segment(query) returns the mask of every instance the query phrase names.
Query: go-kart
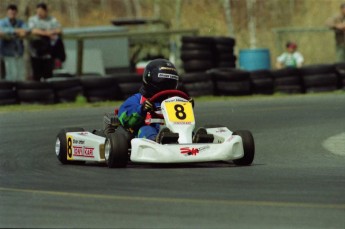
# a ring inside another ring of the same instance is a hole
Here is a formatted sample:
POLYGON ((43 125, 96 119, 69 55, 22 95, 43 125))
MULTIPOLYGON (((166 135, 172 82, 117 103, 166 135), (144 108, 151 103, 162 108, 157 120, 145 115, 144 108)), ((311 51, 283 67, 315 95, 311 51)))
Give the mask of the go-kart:
POLYGON ((148 113, 145 123, 149 125, 155 122, 164 122, 164 131, 159 131, 159 142, 142 138, 135 138, 131 129, 126 129, 120 125, 116 113, 106 114, 104 118, 105 124, 103 129, 90 132, 86 131, 82 128, 70 128, 62 129, 57 136, 55 148, 56 155, 62 164, 78 164, 86 162, 95 162, 106 163, 110 168, 119 167, 126 167, 129 162, 136 163, 192 163, 222 161, 228 162, 232 160, 235 165, 243 166, 252 164, 255 152, 254 140, 251 132, 242 130, 233 132, 226 127, 222 126, 206 126, 195 131, 195 119, 193 109, 193 105, 190 101, 188 95, 181 91, 177 90, 167 90, 158 93, 148 100, 154 103, 161 100, 161 106, 159 111, 148 113))

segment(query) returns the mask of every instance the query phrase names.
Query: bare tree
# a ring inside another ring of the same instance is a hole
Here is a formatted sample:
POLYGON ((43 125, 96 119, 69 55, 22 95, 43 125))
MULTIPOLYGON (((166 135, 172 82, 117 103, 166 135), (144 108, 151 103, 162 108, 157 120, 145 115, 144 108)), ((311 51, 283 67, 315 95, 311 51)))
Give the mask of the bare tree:
POLYGON ((248 22, 249 40, 250 38, 249 44, 250 42, 250 48, 256 48, 256 19, 254 13, 254 9, 256 1, 257 0, 248 0, 246 1, 247 5, 248 22))
POLYGON ((130 0, 123 0, 123 2, 125 6, 126 12, 126 16, 129 17, 133 17, 134 15, 134 13, 132 7, 132 1, 130 0))
POLYGON ((154 8, 153 6, 154 10, 154 18, 160 18, 160 0, 154 0, 154 8))
POLYGON ((78 1, 76 0, 67 0, 65 1, 68 6, 68 11, 72 24, 74 27, 78 27, 79 25, 79 16, 78 9, 79 11, 78 5, 78 1))
POLYGON ((231 7, 230 0, 223 0, 223 4, 225 12, 226 19, 227 25, 228 35, 234 37, 235 33, 234 35, 233 20, 232 22, 231 7))
POLYGON ((142 18, 142 10, 140 0, 133 0, 134 7, 135 11, 135 17, 138 18, 142 18))

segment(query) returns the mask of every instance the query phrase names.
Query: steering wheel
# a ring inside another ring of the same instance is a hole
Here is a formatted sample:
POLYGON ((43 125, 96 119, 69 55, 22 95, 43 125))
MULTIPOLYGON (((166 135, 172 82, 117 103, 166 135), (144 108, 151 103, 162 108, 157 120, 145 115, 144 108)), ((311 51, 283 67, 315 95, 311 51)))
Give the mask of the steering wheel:
POLYGON ((159 92, 151 97, 149 100, 149 101, 153 103, 159 100, 160 99, 168 97, 177 96, 178 96, 187 100, 191 99, 190 98, 185 92, 178 90, 166 90, 159 92))

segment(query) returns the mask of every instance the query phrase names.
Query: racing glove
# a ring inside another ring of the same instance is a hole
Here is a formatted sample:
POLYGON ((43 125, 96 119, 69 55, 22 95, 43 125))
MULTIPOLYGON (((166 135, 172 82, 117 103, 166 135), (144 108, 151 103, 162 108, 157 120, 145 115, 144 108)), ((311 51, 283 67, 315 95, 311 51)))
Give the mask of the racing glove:
POLYGON ((152 103, 148 100, 147 100, 142 104, 141 109, 142 113, 146 114, 147 112, 154 111, 155 109, 155 107, 153 103, 152 103))

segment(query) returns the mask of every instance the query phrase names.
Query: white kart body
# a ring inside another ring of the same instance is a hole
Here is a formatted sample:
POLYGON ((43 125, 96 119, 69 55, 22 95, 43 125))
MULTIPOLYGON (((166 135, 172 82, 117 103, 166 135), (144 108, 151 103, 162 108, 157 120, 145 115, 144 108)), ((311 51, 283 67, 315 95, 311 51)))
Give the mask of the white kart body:
POLYGON ((172 97, 162 102, 161 109, 167 126, 172 132, 179 134, 179 144, 170 144, 162 145, 150 140, 139 138, 134 138, 131 142, 132 150, 130 160, 134 162, 165 163, 183 163, 196 162, 219 161, 227 161, 242 158, 244 154, 242 142, 242 137, 233 134, 227 127, 211 128, 206 129, 208 134, 214 134, 214 143, 192 143, 192 137, 195 125, 193 110, 191 104, 185 99, 178 97, 172 97), (186 110, 187 116, 185 120, 180 121, 175 118, 171 118, 170 104, 181 104, 186 110))
MULTIPOLYGON (((138 138, 131 139, 131 146, 130 161, 144 163, 189 163, 200 162, 223 161, 230 161, 244 157, 244 151, 241 137, 232 133, 227 127, 207 128, 207 133, 213 135, 214 139, 213 143, 192 143, 192 138, 195 125, 193 109, 191 104, 185 99, 178 97, 173 97, 163 101, 161 105, 162 114, 163 114, 166 126, 173 132, 179 134, 178 144, 160 144, 148 139, 138 138), (175 118, 182 114, 183 121, 175 118), (174 105, 175 111, 172 110, 174 105), (172 117, 175 113, 176 117, 172 117)), ((105 162, 105 138, 88 132, 68 132, 66 136, 66 140, 71 142, 69 154, 67 156, 67 160, 105 162)))
POLYGON ((94 134, 90 132, 84 131, 86 132, 70 132, 66 134, 67 148, 68 152, 68 143, 70 140, 72 144, 71 147, 71 153, 67 153, 67 160, 80 161, 103 162, 105 162, 104 150, 105 138, 94 134))

